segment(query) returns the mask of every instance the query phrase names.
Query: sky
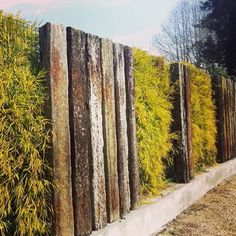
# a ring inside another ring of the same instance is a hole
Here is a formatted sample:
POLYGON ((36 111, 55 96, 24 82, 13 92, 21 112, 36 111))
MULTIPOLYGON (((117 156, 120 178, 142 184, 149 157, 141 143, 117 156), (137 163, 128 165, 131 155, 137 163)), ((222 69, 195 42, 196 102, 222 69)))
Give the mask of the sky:
POLYGON ((155 53, 155 50, 152 45, 152 39, 160 30, 160 26, 166 22, 170 12, 180 0, 0 0, 0 8, 7 12, 20 12, 21 16, 34 21, 35 19, 43 24, 47 22, 58 23, 69 26, 91 33, 98 35, 101 37, 112 39, 113 41, 136 47, 155 53))

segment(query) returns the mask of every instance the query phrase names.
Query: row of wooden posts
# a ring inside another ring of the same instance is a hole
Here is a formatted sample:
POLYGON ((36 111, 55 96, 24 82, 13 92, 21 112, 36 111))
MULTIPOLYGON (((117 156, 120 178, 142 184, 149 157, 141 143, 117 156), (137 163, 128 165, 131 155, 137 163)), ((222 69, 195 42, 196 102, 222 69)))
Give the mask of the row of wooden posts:
MULTIPOLYGON (((139 205, 139 172, 135 116, 134 95, 135 86, 132 48, 68 27, 48 23, 40 28, 40 50, 42 66, 47 70, 46 86, 49 97, 46 106, 47 117, 51 120, 52 140, 52 148, 49 155, 54 171, 54 176, 57 186, 54 191, 55 231, 56 236, 77 236, 88 235, 94 230, 104 228, 107 224, 124 217, 131 210, 136 209, 139 205)), ((191 98, 191 83, 186 66, 179 63, 171 64, 171 79, 174 83, 175 87, 172 130, 180 134, 180 143, 173 143, 178 149, 174 160, 176 180, 185 183, 194 178, 194 164, 192 155, 191 98)), ((217 106, 218 130, 219 134, 218 139, 219 152, 218 159, 222 161, 229 159, 236 154, 235 142, 236 138, 235 114, 236 108, 235 83, 222 78, 216 78, 213 82, 217 106)))
POLYGON ((48 71, 47 78, 47 85, 49 97, 46 109, 48 117, 52 122, 53 143, 52 156, 54 172, 54 177, 58 185, 54 194, 55 222, 55 233, 60 236, 87 235, 93 230, 97 230, 105 227, 107 223, 115 221, 137 207, 139 203, 139 174, 136 133, 135 111, 134 106, 134 85, 132 48, 119 44, 115 44, 111 41, 68 27, 67 29, 62 26, 49 23, 40 28, 40 46, 42 66, 48 71))
MULTIPOLYGON (((194 178, 194 159, 192 149, 192 133, 191 110, 191 78, 189 75, 187 66, 179 63, 171 64, 171 79, 175 87, 173 103, 174 106, 172 114, 174 119, 171 130, 180 134, 180 139, 173 144, 177 150, 174 159, 175 177, 178 182, 186 183, 194 178)), ((221 163, 236 157, 236 82, 230 78, 226 78, 221 76, 215 76, 211 78, 212 92, 216 110, 217 130, 217 138, 216 142, 217 148, 217 161, 221 163)), ((208 120, 208 117, 204 118, 208 120)))
POLYGON ((217 148, 218 152, 217 157, 218 162, 224 162, 232 158, 232 157, 236 157, 236 81, 220 76, 212 78, 213 96, 216 103, 216 107, 217 129, 217 148))

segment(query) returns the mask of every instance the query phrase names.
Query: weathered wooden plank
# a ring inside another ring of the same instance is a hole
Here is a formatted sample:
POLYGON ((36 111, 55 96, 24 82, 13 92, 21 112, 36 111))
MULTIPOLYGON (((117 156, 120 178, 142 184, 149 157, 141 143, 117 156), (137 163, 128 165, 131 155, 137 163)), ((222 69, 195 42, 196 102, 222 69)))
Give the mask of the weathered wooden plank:
POLYGON ((93 229, 97 230, 106 226, 107 222, 106 201, 105 181, 104 160, 104 154, 103 150, 104 146, 103 133, 102 103, 102 82, 100 46, 100 38, 87 33, 87 41, 88 63, 89 106, 90 110, 90 120, 91 138, 92 170, 92 188, 93 192, 92 197, 93 221, 93 229))
POLYGON ((126 88, 127 102, 127 121, 128 127, 129 161, 129 174, 131 201, 131 210, 135 209, 139 206, 140 200, 140 195, 139 170, 138 153, 137 140, 136 127, 135 104, 135 87, 134 68, 133 55, 132 48, 126 46, 124 47, 125 63, 126 88))
POLYGON ((107 210, 108 222, 110 223, 118 219, 120 215, 119 208, 119 192, 118 181, 117 158, 117 149, 116 128, 115 105, 114 71, 113 66, 113 45, 112 41, 105 39, 101 39, 101 54, 102 64, 103 86, 103 113, 104 135, 104 140, 105 144, 104 148, 106 179, 106 186, 107 206, 107 210))
POLYGON ((231 120, 232 116, 231 109, 232 109, 231 104, 231 100, 232 96, 231 91, 231 80, 229 79, 227 79, 227 88, 228 104, 228 115, 227 113, 228 117, 228 140, 229 154, 228 159, 231 159, 232 157, 232 127, 231 127, 232 125, 231 120))
POLYGON ((191 127, 190 120, 189 110, 190 104, 186 105, 190 102, 189 92, 188 92, 190 84, 188 81, 186 84, 186 78, 183 65, 179 63, 171 64, 171 79, 174 83, 175 88, 173 109, 172 114, 174 120, 172 126, 172 131, 177 132, 180 136, 180 143, 173 143, 178 149, 174 157, 174 164, 175 168, 176 180, 183 183, 187 182, 191 179, 190 170, 192 163, 190 163, 190 159, 192 158, 191 153, 191 137, 188 133, 191 127), (190 154, 189 152, 190 149, 190 154))
POLYGON ((234 138, 233 142, 234 152, 233 157, 236 157, 236 82, 233 81, 233 114, 234 112, 233 121, 233 128, 234 138))
POLYGON ((191 78, 188 73, 188 70, 186 65, 183 65, 184 84, 184 89, 185 103, 186 115, 187 133, 187 137, 188 155, 189 171, 189 175, 190 179, 193 179, 194 177, 194 163, 192 145, 192 126, 191 107, 191 78))
POLYGON ((233 124, 234 128, 234 139, 233 143, 234 149, 234 153, 233 157, 236 157, 236 82, 233 82, 234 86, 233 90, 234 102, 233 110, 234 112, 233 124))
POLYGON ((119 180, 120 202, 120 213, 122 217, 129 212, 130 208, 130 190, 129 181, 128 158, 128 142, 127 131, 126 96, 125 72, 124 67, 124 47, 119 44, 114 44, 114 65, 115 85, 116 107, 116 119, 117 135, 118 157, 118 172, 119 180))
POLYGON ((46 78, 48 87, 47 88, 49 96, 49 101, 47 105, 47 110, 48 118, 51 119, 52 133, 52 152, 54 176, 57 186, 54 192, 55 231, 56 236, 74 236, 74 229, 73 208, 72 199, 71 176, 70 144, 69 116, 68 95, 68 74, 67 53, 66 30, 62 25, 48 24, 40 28, 40 43, 41 59, 42 65, 48 72, 46 78))
POLYGON ((227 161, 228 159, 228 124, 227 113, 228 109, 227 104, 227 91, 226 82, 226 78, 222 77, 222 96, 223 112, 223 125, 224 129, 223 131, 224 137, 223 135, 224 141, 224 148, 223 146, 224 154, 224 161, 227 161))
POLYGON ((67 30, 68 54, 69 82, 69 91, 70 113, 71 143, 72 174, 73 205, 74 207, 75 236, 89 235, 92 230, 92 220, 91 197, 90 174, 90 131, 88 101, 88 91, 86 51, 86 34, 83 32, 69 27, 67 30))
POLYGON ((221 163, 222 162, 224 161, 224 132, 223 117, 223 113, 222 86, 222 81, 221 77, 217 76, 213 76, 212 79, 213 98, 215 102, 216 110, 216 114, 217 136, 216 140, 217 152, 217 161, 221 163))

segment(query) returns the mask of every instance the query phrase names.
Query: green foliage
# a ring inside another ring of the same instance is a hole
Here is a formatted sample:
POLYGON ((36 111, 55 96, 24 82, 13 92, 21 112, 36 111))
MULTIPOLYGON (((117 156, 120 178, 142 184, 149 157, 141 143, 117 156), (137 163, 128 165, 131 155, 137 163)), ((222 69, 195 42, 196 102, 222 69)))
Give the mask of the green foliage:
POLYGON ((201 55, 204 60, 208 63, 210 68, 214 73, 218 73, 218 71, 220 76, 223 70, 224 73, 226 69, 229 76, 236 75, 236 50, 235 46, 236 36, 235 26, 236 18, 236 0, 206 0, 202 2, 202 7, 203 17, 201 21, 201 24, 197 26, 210 33, 206 39, 202 42, 201 55))
POLYGON ((191 97, 192 124, 193 130, 193 154, 195 162, 195 168, 197 171, 202 169, 206 166, 209 166, 215 163, 216 155, 216 132, 217 134, 216 123, 215 108, 214 103, 212 98, 211 81, 210 76, 201 70, 198 69, 192 65, 188 65, 188 68, 191 79, 192 92, 191 97))
POLYGON ((52 186, 50 179, 51 174, 51 170, 45 157, 45 151, 50 137, 46 131, 47 120, 42 116, 42 107, 45 99, 44 90, 42 83, 43 72, 38 70, 37 64, 38 48, 37 35, 35 26, 16 16, 0 12, 0 235, 27 235, 31 236, 36 235, 45 235, 49 232, 51 219, 50 190, 52 186))
POLYGON ((165 186, 165 161, 170 161, 168 155, 172 147, 171 143, 172 135, 170 132, 170 125, 172 120, 171 115, 171 110, 172 106, 171 101, 171 95, 172 89, 169 78, 169 67, 164 62, 163 58, 154 57, 149 55, 145 52, 137 49, 134 50, 135 68, 136 109, 137 117, 137 131, 139 151, 140 169, 140 173, 142 193, 145 195, 155 195, 165 186))

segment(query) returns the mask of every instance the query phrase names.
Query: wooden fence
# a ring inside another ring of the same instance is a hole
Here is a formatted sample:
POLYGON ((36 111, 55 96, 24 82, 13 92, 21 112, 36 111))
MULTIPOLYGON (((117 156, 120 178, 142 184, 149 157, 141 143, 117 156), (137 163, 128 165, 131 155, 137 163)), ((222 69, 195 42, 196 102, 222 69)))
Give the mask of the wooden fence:
POLYGON ((139 180, 134 99, 133 57, 131 48, 120 44, 116 44, 109 40, 100 38, 69 27, 67 29, 62 26, 48 23, 40 29, 40 46, 42 66, 48 71, 47 78, 47 86, 49 97, 46 110, 48 118, 51 120, 53 144, 52 156, 54 172, 54 176, 57 186, 54 192, 55 222, 55 233, 60 236, 87 235, 96 230, 103 228, 109 223, 120 218, 139 205, 139 180))
POLYGON ((214 94, 214 98, 216 102, 217 132, 218 132, 217 139, 217 151, 218 149, 217 160, 220 162, 224 162, 232 158, 232 157, 236 157, 236 82, 230 79, 231 78, 226 78, 218 76, 212 78, 212 82, 214 94))
MULTIPOLYGON (((77 236, 88 235, 94 230, 104 228, 107 224, 122 218, 132 210, 139 206, 139 175, 134 98, 135 87, 132 49, 126 46, 68 27, 48 23, 40 28, 40 49, 42 66, 48 71, 46 79, 46 86, 49 98, 46 104, 46 115, 51 120, 52 140, 52 149, 49 156, 51 158, 54 171, 54 176, 57 186, 54 191, 55 231, 56 236, 77 236)), ((194 178, 194 164, 192 152, 191 95, 191 83, 187 67, 179 63, 171 64, 170 76, 175 88, 173 107, 173 120, 172 130, 181 136, 179 140, 174 143, 176 151, 174 161, 176 180, 185 183, 194 178)), ((236 124, 236 83, 228 79, 218 77, 213 79, 214 97, 216 101, 218 125, 218 160, 222 162, 236 156, 236 124)))

